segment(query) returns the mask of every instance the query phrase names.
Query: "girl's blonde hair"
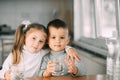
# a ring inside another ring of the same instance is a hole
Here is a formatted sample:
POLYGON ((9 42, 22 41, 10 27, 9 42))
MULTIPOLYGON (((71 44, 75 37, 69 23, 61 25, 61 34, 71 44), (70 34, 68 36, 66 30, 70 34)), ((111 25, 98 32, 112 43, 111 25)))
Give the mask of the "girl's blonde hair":
POLYGON ((23 47, 23 46, 25 43, 25 36, 27 32, 31 29, 36 29, 42 31, 47 35, 47 32, 45 26, 42 25, 37 23, 31 23, 33 24, 29 24, 26 29, 26 25, 23 24, 19 25, 19 26, 16 31, 14 36, 15 38, 14 37, 14 42, 12 50, 12 63, 15 64, 19 64, 19 63, 21 59, 21 55, 23 47))

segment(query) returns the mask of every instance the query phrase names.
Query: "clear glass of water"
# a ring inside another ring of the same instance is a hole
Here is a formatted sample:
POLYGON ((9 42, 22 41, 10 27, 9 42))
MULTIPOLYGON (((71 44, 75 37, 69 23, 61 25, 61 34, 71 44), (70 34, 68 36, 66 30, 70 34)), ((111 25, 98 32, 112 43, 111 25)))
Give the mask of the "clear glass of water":
POLYGON ((55 59, 51 60, 54 62, 54 72, 52 72, 52 75, 55 76, 59 76, 63 75, 64 70, 62 62, 63 62, 63 60, 58 58, 59 59, 55 59))
POLYGON ((24 80, 24 66, 14 65, 12 66, 11 67, 11 80, 24 80))

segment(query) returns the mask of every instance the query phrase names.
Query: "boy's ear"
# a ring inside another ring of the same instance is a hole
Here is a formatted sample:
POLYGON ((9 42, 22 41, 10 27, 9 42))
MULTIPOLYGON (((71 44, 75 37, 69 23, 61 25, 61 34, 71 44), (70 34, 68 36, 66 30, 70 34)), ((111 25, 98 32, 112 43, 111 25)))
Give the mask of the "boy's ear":
POLYGON ((68 38, 66 43, 69 44, 70 40, 70 38, 68 38))

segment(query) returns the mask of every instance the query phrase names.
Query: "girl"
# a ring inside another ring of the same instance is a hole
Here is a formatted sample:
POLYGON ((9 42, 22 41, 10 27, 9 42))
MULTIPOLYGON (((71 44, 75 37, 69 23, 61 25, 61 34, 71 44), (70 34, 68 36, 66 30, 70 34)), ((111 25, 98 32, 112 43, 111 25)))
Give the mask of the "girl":
MULTIPOLYGON (((45 27, 43 25, 36 23, 32 23, 31 25, 29 21, 24 21, 17 29, 15 33, 14 43, 13 46, 12 50, 10 54, 6 59, 3 64, 3 67, 1 71, 0 72, 0 78, 5 78, 6 80, 10 80, 11 78, 11 71, 10 69, 13 65, 18 66, 24 66, 24 76, 25 78, 28 77, 38 76, 38 73, 40 69, 41 61, 43 57, 47 52, 41 48, 45 47, 44 46, 47 38, 47 35, 45 27)), ((79 57, 75 54, 76 55, 72 54, 72 56, 77 56, 77 58, 79 57)), ((75 52, 74 50, 70 51, 73 52, 75 52)), ((69 52, 71 49, 68 51, 69 52)))
POLYGON ((22 23, 18 28, 15 33, 15 37, 13 46, 12 50, 10 54, 5 61, 3 65, 3 69, 0 72, 0 77, 4 78, 5 76, 6 80, 10 80, 10 72, 12 71, 8 69, 14 65, 20 66, 24 66, 25 71, 23 72, 25 73, 24 76, 25 77, 37 76, 37 72, 39 71, 39 67, 41 62, 42 57, 44 56, 46 52, 42 49, 46 41, 47 36, 45 27, 43 25, 35 23, 31 24, 27 21, 26 21, 22 23))

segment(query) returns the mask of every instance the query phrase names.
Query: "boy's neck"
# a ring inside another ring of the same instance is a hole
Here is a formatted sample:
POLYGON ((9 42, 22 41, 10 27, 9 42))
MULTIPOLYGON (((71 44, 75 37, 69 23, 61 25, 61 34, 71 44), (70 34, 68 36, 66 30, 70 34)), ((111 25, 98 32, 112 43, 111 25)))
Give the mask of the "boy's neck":
POLYGON ((51 50, 51 53, 56 53, 54 54, 59 53, 57 54, 61 53, 65 53, 65 50, 57 51, 56 51, 51 50))

